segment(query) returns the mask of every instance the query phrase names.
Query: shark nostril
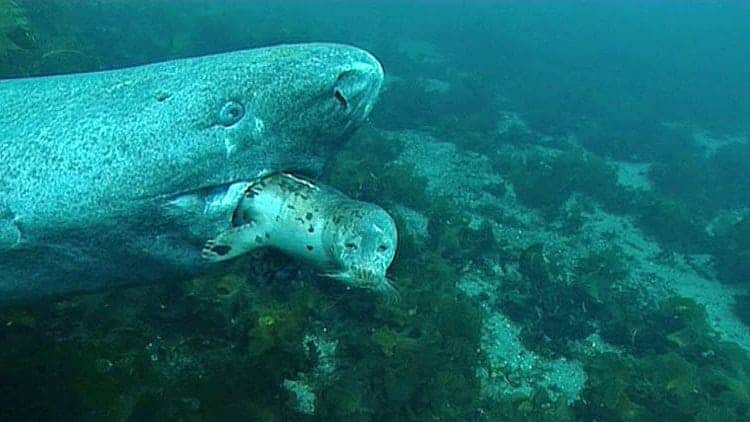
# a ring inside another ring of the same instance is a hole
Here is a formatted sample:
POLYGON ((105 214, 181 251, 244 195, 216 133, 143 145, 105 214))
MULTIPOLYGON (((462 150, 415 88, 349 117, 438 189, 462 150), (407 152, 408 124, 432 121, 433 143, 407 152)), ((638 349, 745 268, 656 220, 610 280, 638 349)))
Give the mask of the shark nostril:
POLYGON ((336 88, 335 90, 334 88, 334 96, 344 110, 348 108, 348 101, 340 89, 336 88))

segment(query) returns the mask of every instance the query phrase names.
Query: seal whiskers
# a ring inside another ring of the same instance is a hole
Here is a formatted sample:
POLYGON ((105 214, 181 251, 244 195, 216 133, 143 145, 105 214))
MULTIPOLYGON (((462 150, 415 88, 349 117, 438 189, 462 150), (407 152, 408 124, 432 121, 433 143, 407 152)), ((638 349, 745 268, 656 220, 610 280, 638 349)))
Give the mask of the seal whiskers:
POLYGON ((341 281, 350 286, 367 289, 375 292, 381 295, 387 304, 394 304, 400 301, 400 294, 392 280, 385 276, 377 274, 373 271, 361 268, 354 268, 347 271, 332 273, 325 273, 320 275, 341 281))

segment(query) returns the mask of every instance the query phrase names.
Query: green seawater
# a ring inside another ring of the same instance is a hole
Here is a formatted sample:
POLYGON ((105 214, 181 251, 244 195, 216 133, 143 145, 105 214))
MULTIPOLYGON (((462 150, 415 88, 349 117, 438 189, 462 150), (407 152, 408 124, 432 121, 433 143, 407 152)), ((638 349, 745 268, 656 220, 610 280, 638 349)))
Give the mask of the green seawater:
POLYGON ((192 279, 71 296, 0 309, 0 420, 508 421, 512 420, 587 421, 750 421, 750 24, 748 2, 418 1, 70 1, 0 0, 0 79, 105 70, 198 55, 295 42, 330 41, 365 47, 383 63, 387 80, 369 121, 337 150, 320 181, 351 197, 380 205, 394 216, 399 230, 398 253, 389 272, 402 299, 390 305, 366 290, 352 290, 285 256, 269 250, 233 261, 227 273, 192 279))

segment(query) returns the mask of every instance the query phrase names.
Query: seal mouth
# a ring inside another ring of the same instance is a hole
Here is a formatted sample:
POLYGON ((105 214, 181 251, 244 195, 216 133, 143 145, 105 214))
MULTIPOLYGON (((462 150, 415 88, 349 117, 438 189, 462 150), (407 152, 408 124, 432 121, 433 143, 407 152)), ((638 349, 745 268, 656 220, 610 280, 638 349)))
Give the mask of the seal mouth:
POLYGON ((387 277, 383 274, 379 274, 372 270, 360 267, 353 267, 344 271, 333 273, 323 274, 324 276, 336 279, 341 281, 348 285, 373 291, 381 295, 387 304, 394 304, 400 301, 400 295, 392 280, 387 277))

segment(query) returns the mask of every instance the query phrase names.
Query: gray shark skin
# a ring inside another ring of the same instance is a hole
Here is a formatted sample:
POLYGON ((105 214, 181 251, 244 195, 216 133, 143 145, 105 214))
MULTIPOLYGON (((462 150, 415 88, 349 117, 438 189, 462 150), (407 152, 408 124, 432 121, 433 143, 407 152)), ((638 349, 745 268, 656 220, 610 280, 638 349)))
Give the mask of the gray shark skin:
POLYGON ((0 305, 38 299, 50 295, 191 276, 211 269, 200 257, 201 245, 228 225, 243 184, 271 171, 288 170, 317 174, 342 140, 368 116, 384 79, 381 64, 370 54, 354 47, 332 44, 298 44, 255 49, 102 72, 0 81, 0 305))

